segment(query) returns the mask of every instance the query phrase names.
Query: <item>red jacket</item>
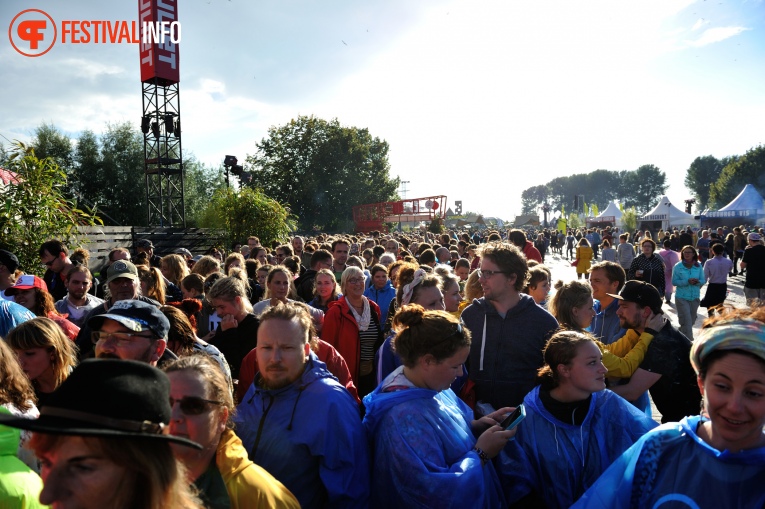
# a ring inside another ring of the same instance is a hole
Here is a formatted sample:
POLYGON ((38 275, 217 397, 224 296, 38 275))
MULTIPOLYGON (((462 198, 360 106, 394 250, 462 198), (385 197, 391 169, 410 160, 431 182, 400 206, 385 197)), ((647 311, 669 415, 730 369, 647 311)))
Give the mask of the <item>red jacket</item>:
MULTIPOLYGON (((324 341, 320 339, 318 341, 318 347, 314 352, 320 360, 326 364, 328 369, 350 393, 354 397, 359 404, 361 402, 346 363, 342 356, 338 353, 336 349, 324 341)), ((236 391, 237 402, 241 402, 247 391, 252 384, 259 369, 257 362, 256 349, 252 349, 245 357, 242 362, 239 373, 239 379, 236 391)))
POLYGON ((532 242, 527 240, 525 245, 522 251, 525 256, 526 256, 527 260, 535 260, 540 263, 542 263, 542 258, 540 253, 538 249, 534 246, 532 242))
MULTIPOLYGON (((329 304, 326 314, 321 334, 321 338, 335 348, 345 360, 355 383, 358 383, 360 356, 359 329, 356 321, 344 296, 329 304)), ((371 312, 375 313, 378 325, 380 323, 381 313, 377 304, 373 301, 368 299, 371 307, 371 312)), ((382 325, 378 328, 382 331, 382 325)))

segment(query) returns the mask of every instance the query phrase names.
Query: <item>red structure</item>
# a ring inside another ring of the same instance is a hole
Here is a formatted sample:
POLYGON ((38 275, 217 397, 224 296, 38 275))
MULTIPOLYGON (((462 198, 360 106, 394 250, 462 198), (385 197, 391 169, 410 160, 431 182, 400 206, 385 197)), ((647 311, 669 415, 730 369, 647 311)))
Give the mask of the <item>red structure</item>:
POLYGON ((436 195, 432 196, 395 201, 360 205, 353 207, 353 217, 356 232, 367 232, 375 230, 386 231, 385 223, 431 221, 437 217, 444 219, 445 215, 447 197, 443 195, 436 195))

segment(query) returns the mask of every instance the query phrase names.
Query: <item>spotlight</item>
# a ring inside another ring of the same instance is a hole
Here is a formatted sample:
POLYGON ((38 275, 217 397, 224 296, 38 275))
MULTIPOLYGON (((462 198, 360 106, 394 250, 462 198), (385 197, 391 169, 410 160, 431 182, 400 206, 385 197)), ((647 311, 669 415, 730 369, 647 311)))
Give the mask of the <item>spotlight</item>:
POLYGON ((155 138, 159 138, 160 136, 160 126, 158 122, 152 122, 151 125, 151 130, 155 138))
POLYGON ((148 134, 150 129, 150 124, 151 120, 149 116, 143 116, 141 122, 141 130, 144 134, 148 134))
POLYGON ((174 126, 173 123, 173 116, 171 115, 166 115, 164 118, 165 129, 166 133, 173 133, 174 126))
POLYGON ((238 161, 236 157, 231 155, 226 155, 224 161, 224 166, 236 166, 238 161))
POLYGON ((174 133, 176 138, 180 138, 181 134, 181 123, 179 118, 175 123, 174 133))

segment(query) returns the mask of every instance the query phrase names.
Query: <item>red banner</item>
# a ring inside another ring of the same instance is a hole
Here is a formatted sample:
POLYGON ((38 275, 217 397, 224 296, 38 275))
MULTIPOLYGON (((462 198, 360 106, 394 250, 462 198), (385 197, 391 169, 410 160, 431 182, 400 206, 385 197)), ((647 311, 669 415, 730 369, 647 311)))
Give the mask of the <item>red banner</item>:
POLYGON ((139 0, 139 18, 141 39, 140 48, 141 82, 145 82, 158 77, 163 85, 179 83, 179 53, 180 25, 178 21, 177 0, 139 0))

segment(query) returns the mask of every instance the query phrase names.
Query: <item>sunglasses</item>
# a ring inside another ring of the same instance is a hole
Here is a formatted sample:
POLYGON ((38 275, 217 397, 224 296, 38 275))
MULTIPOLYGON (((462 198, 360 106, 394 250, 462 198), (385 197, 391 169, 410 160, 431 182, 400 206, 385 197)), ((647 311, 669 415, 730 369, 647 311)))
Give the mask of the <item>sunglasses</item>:
POLYGON ((210 400, 198 397, 191 396, 187 396, 176 400, 171 397, 169 399, 170 406, 173 407, 176 402, 179 403, 181 412, 186 415, 200 415, 208 410, 210 405, 221 405, 222 402, 210 400))

